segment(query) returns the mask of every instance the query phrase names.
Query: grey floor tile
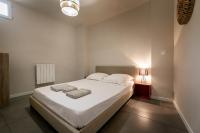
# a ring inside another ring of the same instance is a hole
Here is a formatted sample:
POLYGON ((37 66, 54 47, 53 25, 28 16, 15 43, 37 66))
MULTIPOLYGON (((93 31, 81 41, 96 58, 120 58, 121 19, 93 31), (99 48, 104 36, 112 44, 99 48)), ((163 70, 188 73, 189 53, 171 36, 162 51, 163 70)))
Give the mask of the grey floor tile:
POLYGON ((15 104, 16 105, 12 105, 8 107, 3 109, 2 111, 1 109, 1 113, 5 119, 7 123, 12 123, 24 118, 29 117, 28 112, 27 114, 26 107, 24 106, 19 105, 21 106, 19 106, 15 104))
POLYGON ((22 119, 16 122, 12 123, 8 125, 12 132, 13 133, 43 133, 39 126, 31 119, 29 118, 24 118, 26 119, 22 119))
POLYGON ((11 133, 11 132, 8 126, 2 126, 4 127, 0 127, 0 133, 11 133))
POLYGON ((29 107, 29 99, 28 101, 29 97, 27 95, 26 97, 22 97, 14 99, 11 100, 10 105, 4 108, 0 109, 0 114, 2 114, 2 115, 5 119, 7 123, 12 123, 24 118, 29 117, 28 112, 27 114, 26 108, 29 107))
POLYGON ((147 99, 135 97, 131 99, 136 101, 148 103, 155 105, 160 105, 161 103, 161 101, 154 99, 147 99))
POLYGON ((116 112, 118 113, 116 114, 102 127, 99 131, 99 133, 120 133, 123 129, 124 128, 126 127, 126 123, 131 115, 129 112, 124 112, 118 111, 120 112, 116 112))
POLYGON ((141 117, 136 115, 128 114, 118 114, 110 120, 99 132, 100 133, 111 133, 109 132, 118 133, 187 133, 186 131, 182 130, 175 129, 169 126, 164 125, 159 123, 154 122, 151 120, 147 118, 141 117))
POLYGON ((4 118, 0 113, 0 128, 6 125, 6 123, 4 118))
POLYGON ((57 131, 44 119, 32 108, 28 108, 28 111, 30 115, 32 120, 37 124, 44 133, 57 133, 57 131))
POLYGON ((156 120, 154 121, 161 122, 163 124, 165 124, 173 127, 178 128, 182 130, 186 130, 185 126, 176 110, 166 107, 159 106, 157 105, 153 105, 151 104, 138 101, 136 101, 134 105, 131 106, 133 113, 135 113, 139 115, 140 116, 151 119, 152 120, 156 120))
POLYGON ((10 101, 10 103, 14 103, 22 101, 27 102, 29 101, 29 97, 32 95, 28 95, 19 97, 15 98, 12 98, 10 101))
POLYGON ((176 110, 174 104, 171 102, 169 102, 161 101, 160 104, 163 108, 164 107, 170 108, 176 110))

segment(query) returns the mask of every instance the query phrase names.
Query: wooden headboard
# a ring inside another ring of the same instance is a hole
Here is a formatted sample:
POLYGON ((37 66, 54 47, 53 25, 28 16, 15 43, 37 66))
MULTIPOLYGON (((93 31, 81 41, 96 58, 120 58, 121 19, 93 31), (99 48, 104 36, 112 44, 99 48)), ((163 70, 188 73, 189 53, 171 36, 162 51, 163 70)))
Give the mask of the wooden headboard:
POLYGON ((136 74, 136 67, 132 66, 96 66, 96 72, 98 72, 110 74, 128 74, 132 76, 135 76, 136 74))

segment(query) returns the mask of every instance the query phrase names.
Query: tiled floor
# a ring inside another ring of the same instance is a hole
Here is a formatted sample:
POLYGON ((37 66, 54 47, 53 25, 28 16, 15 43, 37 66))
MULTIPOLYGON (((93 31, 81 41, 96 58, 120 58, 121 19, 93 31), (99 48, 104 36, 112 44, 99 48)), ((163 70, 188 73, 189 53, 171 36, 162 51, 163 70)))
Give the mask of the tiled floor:
MULTIPOLYGON (((131 99, 117 114, 111 119, 105 125, 98 133, 187 133, 186 129, 178 114, 173 105, 173 104, 169 103, 152 100, 151 101, 147 101, 135 99, 131 99)), ((29 96, 25 96, 19 98, 13 99, 8 107, 0 109, 0 133, 57 133, 37 112, 30 108, 29 103, 29 96)))

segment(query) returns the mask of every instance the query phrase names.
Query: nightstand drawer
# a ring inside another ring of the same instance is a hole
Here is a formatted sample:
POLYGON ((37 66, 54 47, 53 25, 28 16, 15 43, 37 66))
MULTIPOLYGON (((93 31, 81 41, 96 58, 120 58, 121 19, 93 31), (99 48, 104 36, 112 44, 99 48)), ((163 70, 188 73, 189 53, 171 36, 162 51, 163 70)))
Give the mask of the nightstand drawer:
POLYGON ((151 95, 151 85, 141 84, 137 84, 136 82, 134 90, 134 96, 139 97, 146 98, 150 99, 151 95))

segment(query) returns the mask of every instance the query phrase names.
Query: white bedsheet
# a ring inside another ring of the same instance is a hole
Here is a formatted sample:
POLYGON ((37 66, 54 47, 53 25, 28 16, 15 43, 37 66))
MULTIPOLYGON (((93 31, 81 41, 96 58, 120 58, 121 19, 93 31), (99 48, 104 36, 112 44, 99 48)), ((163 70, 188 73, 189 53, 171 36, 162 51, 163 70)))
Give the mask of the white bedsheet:
POLYGON ((83 79, 84 80, 80 80, 72 82, 67 83, 67 84, 80 88, 89 89, 93 92, 89 95, 85 96, 78 99, 72 99, 68 97, 62 92, 55 92, 50 89, 50 86, 35 89, 33 95, 33 96, 52 111, 74 127, 77 128, 81 128, 85 126, 108 108, 116 101, 124 95, 124 94, 129 92, 132 93, 133 89, 132 90, 133 82, 131 82, 126 85, 119 85, 110 83, 106 83, 99 81, 83 79))

